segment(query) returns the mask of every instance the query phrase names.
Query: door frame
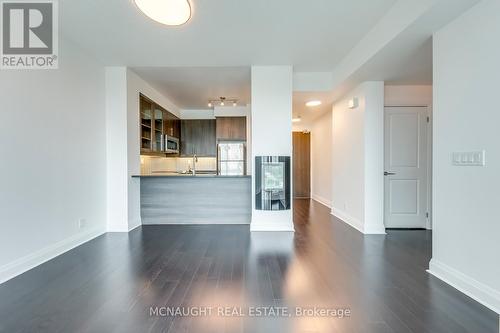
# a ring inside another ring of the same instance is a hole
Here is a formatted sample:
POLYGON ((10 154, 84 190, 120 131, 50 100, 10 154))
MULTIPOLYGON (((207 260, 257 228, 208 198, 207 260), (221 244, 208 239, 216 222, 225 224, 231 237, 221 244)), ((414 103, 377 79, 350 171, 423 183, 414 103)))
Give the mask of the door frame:
MULTIPOLYGON (((426 204, 428 216, 426 218, 426 230, 432 230, 432 224, 433 212, 432 208, 433 184, 432 161, 433 155, 433 112, 432 105, 421 105, 411 104, 407 105, 401 104, 389 104, 384 106, 384 124, 386 117, 386 108, 393 108, 400 107, 413 108, 411 107, 420 108, 427 108, 427 122, 428 126, 427 131, 427 169, 426 196, 426 204)), ((383 195, 384 201, 384 218, 385 216, 385 181, 384 184, 384 191, 383 195)), ((384 125, 384 149, 383 153, 385 157, 385 133, 386 129, 384 125)), ((384 227, 385 225, 385 217, 384 219, 384 227)), ((384 169, 385 171, 385 164, 384 169)))

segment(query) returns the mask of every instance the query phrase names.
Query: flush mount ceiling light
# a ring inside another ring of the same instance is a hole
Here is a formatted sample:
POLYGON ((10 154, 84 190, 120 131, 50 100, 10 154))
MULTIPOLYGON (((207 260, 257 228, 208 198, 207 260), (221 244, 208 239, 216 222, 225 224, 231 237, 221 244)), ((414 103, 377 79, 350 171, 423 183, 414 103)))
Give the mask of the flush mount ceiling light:
POLYGON ((166 25, 175 26, 181 25, 187 22, 191 17, 191 7, 188 0, 135 0, 136 4, 141 11, 150 18, 158 22, 166 25))
POLYGON ((236 99, 228 99, 225 97, 219 97, 219 99, 217 99, 209 100, 207 105, 208 105, 209 108, 211 108, 215 105, 224 106, 227 104, 225 103, 232 103, 233 107, 236 107, 237 105, 238 100, 236 99))
POLYGON ((318 100, 312 100, 314 101, 310 101, 306 103, 306 106, 309 107, 313 107, 318 106, 322 104, 322 102, 318 100))

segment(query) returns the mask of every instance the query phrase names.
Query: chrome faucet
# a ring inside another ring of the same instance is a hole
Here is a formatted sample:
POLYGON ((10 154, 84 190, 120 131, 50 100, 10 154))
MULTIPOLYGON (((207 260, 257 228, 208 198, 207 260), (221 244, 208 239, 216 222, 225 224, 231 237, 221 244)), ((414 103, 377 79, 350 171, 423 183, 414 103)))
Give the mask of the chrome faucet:
POLYGON ((192 168, 192 172, 193 176, 196 176, 196 163, 198 162, 198 158, 196 154, 193 154, 192 163, 193 167, 192 168))

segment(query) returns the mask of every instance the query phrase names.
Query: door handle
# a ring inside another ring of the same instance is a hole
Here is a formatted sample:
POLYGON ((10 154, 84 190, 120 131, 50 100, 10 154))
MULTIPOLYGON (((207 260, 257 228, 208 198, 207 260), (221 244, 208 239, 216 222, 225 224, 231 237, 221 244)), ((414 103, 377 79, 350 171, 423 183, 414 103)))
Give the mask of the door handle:
POLYGON ((394 172, 390 172, 384 171, 384 176, 395 175, 397 174, 394 172))

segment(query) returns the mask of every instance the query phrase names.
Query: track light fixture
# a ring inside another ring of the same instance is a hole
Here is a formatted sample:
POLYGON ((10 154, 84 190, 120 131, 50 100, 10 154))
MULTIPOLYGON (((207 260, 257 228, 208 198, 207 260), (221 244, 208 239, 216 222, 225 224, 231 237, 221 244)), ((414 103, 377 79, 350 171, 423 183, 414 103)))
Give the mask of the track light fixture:
POLYGON ((226 106, 226 103, 232 103, 232 106, 235 107, 238 105, 238 100, 233 98, 231 98, 229 99, 223 96, 222 96, 217 99, 212 99, 208 101, 208 107, 211 108, 215 106, 216 105, 222 106, 226 106))

